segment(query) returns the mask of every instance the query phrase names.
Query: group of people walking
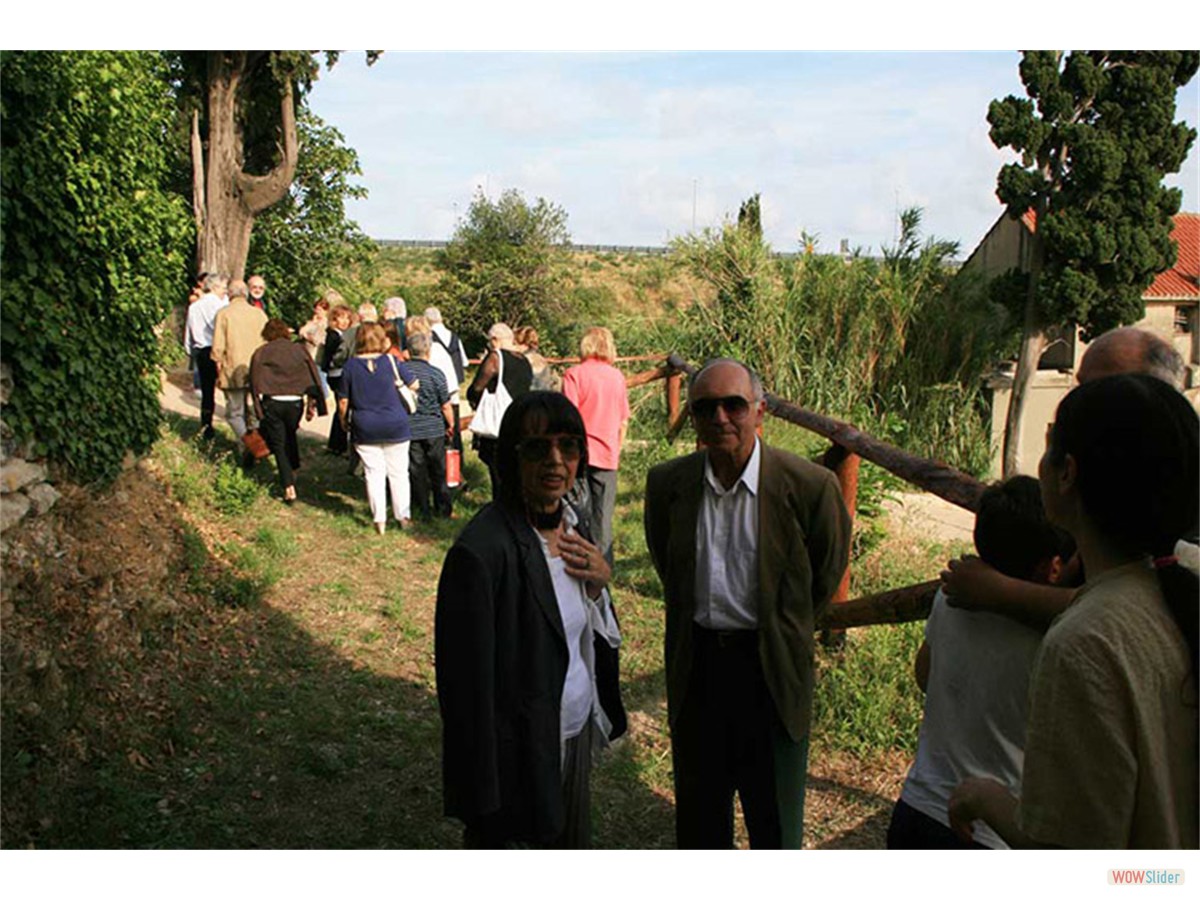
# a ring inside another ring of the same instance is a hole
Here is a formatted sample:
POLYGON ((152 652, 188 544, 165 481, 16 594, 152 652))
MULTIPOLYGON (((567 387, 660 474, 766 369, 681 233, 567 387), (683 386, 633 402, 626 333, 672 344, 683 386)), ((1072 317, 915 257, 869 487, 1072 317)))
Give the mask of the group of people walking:
POLYGON ((227 419, 237 439, 249 441, 242 460, 246 467, 254 463, 253 440, 256 431, 275 458, 283 501, 296 501, 295 471, 300 465, 297 432, 301 419, 327 414, 330 393, 336 400, 327 448, 335 454, 352 455, 364 479, 375 530, 385 533, 389 504, 394 521, 405 528, 414 514, 451 517, 452 497, 446 474, 446 449, 460 450, 458 394, 468 357, 458 338, 443 325, 438 308, 431 307, 421 316, 407 317, 403 298, 389 298, 382 323, 372 303, 353 311, 334 290, 317 300, 311 318, 298 329, 298 341, 282 318, 269 319, 253 302, 246 284, 217 275, 205 275, 190 305, 184 342, 200 378, 202 437, 212 438, 215 387, 225 392, 227 419))

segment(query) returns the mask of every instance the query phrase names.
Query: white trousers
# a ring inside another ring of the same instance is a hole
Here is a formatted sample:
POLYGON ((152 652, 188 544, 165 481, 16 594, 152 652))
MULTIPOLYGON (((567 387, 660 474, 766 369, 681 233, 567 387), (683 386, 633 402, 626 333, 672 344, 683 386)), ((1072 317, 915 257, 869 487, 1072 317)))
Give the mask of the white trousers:
POLYGON ((396 520, 411 518, 411 495, 408 471, 409 465, 409 441, 385 444, 355 444, 354 447, 362 460, 366 482, 368 500, 374 523, 384 523, 387 517, 387 493, 390 488, 393 515, 396 520))
POLYGON ((224 389, 226 413, 226 419, 234 432, 237 439, 241 440, 249 428, 257 427, 257 420, 254 415, 252 406, 249 402, 249 389, 224 389))

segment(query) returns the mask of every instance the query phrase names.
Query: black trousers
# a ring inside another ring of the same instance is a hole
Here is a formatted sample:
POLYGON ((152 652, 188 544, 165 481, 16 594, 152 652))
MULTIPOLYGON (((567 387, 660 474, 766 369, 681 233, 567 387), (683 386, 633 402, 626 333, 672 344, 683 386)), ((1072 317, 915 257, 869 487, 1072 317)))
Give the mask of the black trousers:
POLYGON ((337 413, 337 395, 340 388, 342 376, 327 376, 329 387, 335 398, 329 438, 327 445, 330 450, 339 454, 345 454, 348 450, 348 436, 337 413))
POLYGON ((294 470, 300 466, 297 432, 303 413, 304 401, 280 401, 268 397, 263 399, 264 415, 259 425, 259 430, 275 458, 280 486, 285 489, 295 484, 294 470))
POLYGON ((496 464, 496 456, 498 439, 485 437, 475 436, 473 445, 481 461, 487 465, 490 479, 492 500, 496 500, 498 496, 499 479, 496 464))
POLYGON ((433 513, 448 518, 451 512, 450 492, 446 485, 445 456, 445 436, 433 438, 411 440, 409 444, 409 474, 413 507, 419 513, 427 516, 433 513))
POLYGON ((215 408, 215 389, 217 378, 217 368, 216 363, 212 358, 212 350, 210 346, 193 348, 193 357, 195 369, 199 376, 202 394, 201 399, 201 423, 206 432, 211 431, 215 408))
POLYGON ((974 841, 963 843, 950 828, 902 801, 898 800, 891 818, 886 839, 887 849, 913 850, 924 849, 940 850, 989 849, 984 845, 974 841))
POLYGON ((458 400, 452 401, 453 429, 453 434, 451 444, 452 449, 463 450, 463 445, 461 431, 461 416, 458 400))
POLYGON ((682 707, 671 732, 676 798, 676 837, 680 849, 727 849, 733 846, 733 794, 739 794, 752 849, 801 848, 808 741, 794 742, 783 727, 763 675, 756 631, 717 632, 693 626, 694 652, 691 675, 682 707))

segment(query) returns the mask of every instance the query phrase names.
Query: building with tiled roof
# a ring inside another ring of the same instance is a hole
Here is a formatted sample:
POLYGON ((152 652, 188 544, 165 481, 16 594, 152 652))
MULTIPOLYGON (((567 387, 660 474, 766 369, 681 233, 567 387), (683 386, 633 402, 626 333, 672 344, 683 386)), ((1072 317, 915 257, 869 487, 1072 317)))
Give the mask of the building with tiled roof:
MULTIPOLYGON (((1142 295, 1146 314, 1136 325, 1154 332, 1172 342, 1189 367, 1185 387, 1196 389, 1200 382, 1200 213, 1182 212, 1173 217, 1172 238, 1179 246, 1175 266, 1159 274, 1142 295)), ((1086 346, 1074 325, 1052 329, 1027 404, 1019 467, 1022 472, 1035 472, 1046 424, 1050 421, 1058 402, 1074 382, 1074 369, 1086 346)), ((974 272, 990 279, 1013 268, 1027 269, 1037 214, 1031 209, 1016 221, 1003 214, 963 264, 962 273, 974 272)), ((1012 378, 1010 365, 988 381, 993 390, 993 441, 998 447, 1002 440, 1012 378)), ((999 453, 997 449, 992 473, 999 475, 999 453)))

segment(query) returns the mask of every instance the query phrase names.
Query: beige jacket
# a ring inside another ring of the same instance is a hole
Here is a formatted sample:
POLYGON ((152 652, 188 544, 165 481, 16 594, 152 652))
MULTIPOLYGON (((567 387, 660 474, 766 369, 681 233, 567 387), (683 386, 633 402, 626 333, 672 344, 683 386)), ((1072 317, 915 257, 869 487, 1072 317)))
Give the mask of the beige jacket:
POLYGON ((212 357, 218 367, 218 377, 217 386, 222 389, 245 389, 248 385, 250 360, 255 350, 263 344, 262 331, 268 320, 265 313, 239 297, 231 299, 229 305, 219 311, 215 320, 212 348, 212 357))

